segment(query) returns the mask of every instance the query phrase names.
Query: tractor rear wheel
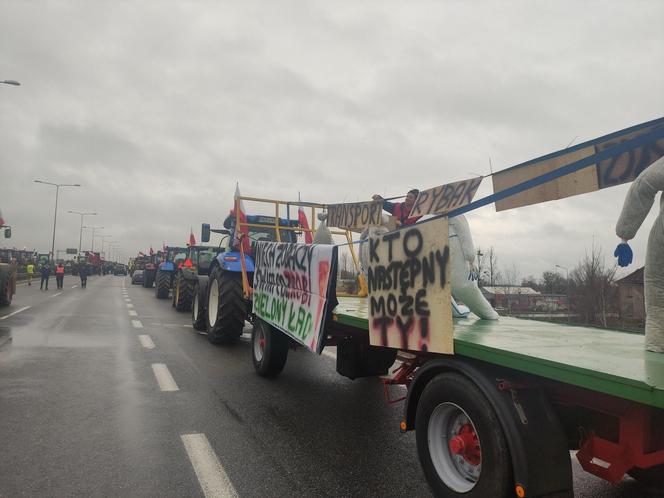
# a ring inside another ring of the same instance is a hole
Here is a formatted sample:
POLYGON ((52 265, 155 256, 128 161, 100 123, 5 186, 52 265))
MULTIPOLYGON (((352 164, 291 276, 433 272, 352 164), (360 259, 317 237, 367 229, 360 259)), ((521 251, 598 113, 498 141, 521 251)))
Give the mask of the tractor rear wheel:
POLYGON ((170 272, 158 271, 156 277, 155 294, 158 299, 167 299, 169 295, 171 276, 170 272))
POLYGON ((176 311, 189 311, 192 305, 194 286, 194 281, 185 279, 183 274, 179 273, 174 284, 173 295, 173 301, 176 311))
POLYGON ((248 304, 243 295, 241 274, 221 270, 217 266, 213 271, 209 281, 207 315, 206 313, 208 340, 214 344, 220 344, 233 342, 242 335, 244 324, 248 311, 248 304))

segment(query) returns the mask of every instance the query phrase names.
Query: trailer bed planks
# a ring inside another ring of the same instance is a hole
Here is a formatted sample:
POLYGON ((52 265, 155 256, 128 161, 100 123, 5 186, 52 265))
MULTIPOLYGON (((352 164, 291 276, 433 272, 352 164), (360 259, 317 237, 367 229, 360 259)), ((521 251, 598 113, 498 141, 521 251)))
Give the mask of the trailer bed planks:
MULTIPOLYGON (((506 317, 496 321, 483 320, 472 318, 454 320, 455 336, 454 340, 455 354, 506 367, 651 406, 664 409, 664 354, 644 351, 644 336, 624 332, 506 317)), ((333 312, 333 320, 341 324, 368 331, 368 310, 366 298, 339 298, 339 304, 333 312)))

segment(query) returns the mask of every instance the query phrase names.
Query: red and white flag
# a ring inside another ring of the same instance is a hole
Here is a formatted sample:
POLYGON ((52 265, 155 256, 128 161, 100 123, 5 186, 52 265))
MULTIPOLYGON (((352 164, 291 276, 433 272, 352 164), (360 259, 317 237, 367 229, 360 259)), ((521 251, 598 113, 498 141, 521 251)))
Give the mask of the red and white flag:
POLYGON ((196 241, 195 237, 193 233, 193 228, 190 227, 190 233, 188 245, 190 246, 194 246, 196 245, 196 241))
POLYGON ((4 226, 5 222, 2 215, 2 213, 0 210, 0 227, 4 226))
POLYGON ((236 215, 240 223, 240 227, 236 226, 233 247, 239 247, 239 234, 245 234, 242 238, 242 247, 245 254, 251 254, 251 247, 249 237, 249 231, 247 225, 246 210, 243 201, 239 197, 241 196, 239 188, 239 183, 236 183, 235 200, 235 206, 234 210, 238 211, 236 215))
MULTIPOLYGON (((309 227, 307 218, 302 205, 299 205, 298 210, 298 222, 301 228, 308 230, 304 232, 305 244, 312 244, 313 240, 312 233, 308 231, 309 227)), ((300 195, 298 191, 298 201, 301 202, 300 195)))
POLYGON ((138 256, 145 256, 145 254, 141 251, 139 251, 138 254, 138 256))

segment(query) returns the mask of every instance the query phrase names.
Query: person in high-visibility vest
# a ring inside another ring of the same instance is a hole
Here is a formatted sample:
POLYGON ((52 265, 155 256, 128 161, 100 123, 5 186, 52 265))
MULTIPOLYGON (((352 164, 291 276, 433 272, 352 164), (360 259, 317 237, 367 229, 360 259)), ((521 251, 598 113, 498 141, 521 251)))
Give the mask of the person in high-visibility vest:
POLYGON ((31 286, 31 282, 34 274, 35 268, 35 264, 31 261, 29 261, 26 267, 28 286, 31 286))
POLYGON ((61 263, 56 266, 56 279, 57 289, 62 289, 63 287, 63 283, 65 271, 64 267, 61 263))

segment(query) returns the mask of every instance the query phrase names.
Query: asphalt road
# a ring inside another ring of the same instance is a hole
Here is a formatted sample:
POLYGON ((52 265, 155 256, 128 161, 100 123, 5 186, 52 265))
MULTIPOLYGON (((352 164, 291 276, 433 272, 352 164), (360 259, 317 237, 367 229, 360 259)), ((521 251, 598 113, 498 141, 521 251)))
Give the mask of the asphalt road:
MULTIPOLYGON (((191 328, 189 313, 176 313, 168 300, 156 300, 154 291, 131 285, 128 277, 89 277, 87 289, 81 289, 76 278, 66 277, 63 291, 56 291, 53 278, 48 292, 20 284, 13 305, 0 311, 0 496, 205 496, 338 496, 431 497, 417 460, 414 433, 400 434, 401 405, 387 405, 377 379, 351 381, 335 373, 333 351, 320 357, 301 350, 290 354, 285 371, 276 381, 259 378, 252 369, 248 332, 235 346, 215 347, 191 328)), ((582 471, 573 458, 576 497, 642 497, 648 494, 629 478, 616 488, 582 471)))

